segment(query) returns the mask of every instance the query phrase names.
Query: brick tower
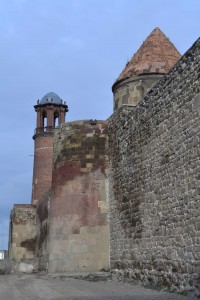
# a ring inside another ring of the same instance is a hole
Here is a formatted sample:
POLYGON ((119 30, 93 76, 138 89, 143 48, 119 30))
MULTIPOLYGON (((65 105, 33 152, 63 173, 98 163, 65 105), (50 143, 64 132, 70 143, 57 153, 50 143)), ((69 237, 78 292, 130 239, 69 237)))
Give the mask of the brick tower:
POLYGON ((53 144, 54 128, 64 122, 65 122, 65 115, 68 110, 68 106, 66 104, 57 94, 51 92, 47 94, 41 99, 37 101, 37 103, 34 107, 37 114, 37 122, 36 127, 33 138, 34 140, 34 162, 33 171, 32 194, 32 204, 36 205, 48 191, 51 187, 52 175, 52 166, 53 144))
POLYGON ((163 76, 163 75, 167 74, 177 61, 180 59, 181 55, 175 47, 159 28, 155 28, 147 38, 139 49, 132 58, 126 65, 124 69, 113 85, 112 89, 114 96, 114 110, 118 109, 118 108, 124 104, 132 105, 134 106, 141 102, 147 93, 163 76))

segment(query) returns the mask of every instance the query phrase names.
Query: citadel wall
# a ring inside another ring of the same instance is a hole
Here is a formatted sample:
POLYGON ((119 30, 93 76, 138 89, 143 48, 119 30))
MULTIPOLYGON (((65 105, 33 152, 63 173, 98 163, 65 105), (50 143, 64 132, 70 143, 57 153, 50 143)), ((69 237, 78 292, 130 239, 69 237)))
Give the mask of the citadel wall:
POLYGON ((49 216, 49 272, 82 272, 107 270, 109 267, 109 238, 108 215, 107 180, 107 161, 106 157, 107 145, 107 123, 104 121, 94 121, 79 121, 66 123, 61 125, 55 130, 53 160, 52 192, 49 216))
MULTIPOLYGON (((10 257, 13 263, 13 268, 23 271, 44 270, 54 273, 108 270, 111 258, 111 269, 117 270, 125 276, 164 285, 168 287, 176 286, 183 288, 199 288, 200 258, 200 186, 200 149, 199 145, 200 115, 200 38, 180 60, 168 75, 161 79, 146 96, 143 102, 135 106, 123 105, 126 103, 136 105, 126 97, 126 79, 117 83, 118 87, 124 89, 118 102, 122 107, 115 111, 108 121, 79 121, 62 124, 50 133, 39 132, 35 144, 35 153, 33 189, 33 203, 37 205, 15 205, 11 215, 10 238, 10 257), (109 200, 110 206, 109 215, 110 225, 108 221, 108 169, 109 171, 109 200), (110 140, 107 146, 107 134, 110 140), (110 165, 107 158, 108 152, 110 165)), ((133 88, 131 97, 140 90, 138 83, 142 84, 140 76, 133 88)), ((141 100, 144 94, 139 94, 141 100)))
POLYGON ((12 270, 18 270, 24 272, 31 272, 37 269, 37 264, 35 260, 35 252, 36 230, 36 209, 33 205, 23 204, 15 204, 13 209, 11 213, 10 222, 10 229, 9 252, 9 257, 12 262, 12 270))
POLYGON ((51 189, 49 189, 49 190, 39 202, 38 201, 36 212, 36 233, 37 231, 36 237, 35 252, 35 256, 38 262, 38 271, 47 271, 48 269, 49 255, 49 247, 48 249, 49 242, 48 244, 49 238, 49 213, 51 197, 51 189))
POLYGON ((200 258, 200 140, 199 134, 200 130, 200 38, 196 43, 192 46, 175 66, 170 73, 161 79, 145 98, 144 102, 135 107, 124 106, 115 111, 108 123, 110 169, 109 173, 110 231, 110 249, 111 268, 116 269, 125 276, 164 285, 168 287, 175 286, 187 288, 199 288, 200 258))

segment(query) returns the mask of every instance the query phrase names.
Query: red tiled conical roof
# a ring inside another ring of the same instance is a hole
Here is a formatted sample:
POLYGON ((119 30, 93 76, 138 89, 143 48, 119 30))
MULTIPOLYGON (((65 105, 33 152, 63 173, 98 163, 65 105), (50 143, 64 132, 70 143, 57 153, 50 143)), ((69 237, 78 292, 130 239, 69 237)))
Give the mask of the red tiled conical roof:
POLYGON ((165 74, 169 72, 176 62, 180 59, 181 55, 175 47, 159 28, 156 27, 147 38, 143 43, 139 49, 134 55, 133 57, 126 66, 120 75, 117 79, 115 83, 124 79, 134 76, 146 74, 165 74))

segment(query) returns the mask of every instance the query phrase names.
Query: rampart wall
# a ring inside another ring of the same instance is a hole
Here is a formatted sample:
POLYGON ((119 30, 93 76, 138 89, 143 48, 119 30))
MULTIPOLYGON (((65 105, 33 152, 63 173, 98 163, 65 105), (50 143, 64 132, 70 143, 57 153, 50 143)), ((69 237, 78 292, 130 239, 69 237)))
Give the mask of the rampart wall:
POLYGON ((37 263, 35 260, 36 224, 36 209, 33 205, 23 204, 15 204, 13 209, 11 213, 10 222, 10 229, 9 252, 9 257, 12 262, 12 270, 18 270, 24 272, 29 272, 36 271, 38 267, 37 268, 37 263))
POLYGON ((114 113, 109 120, 109 145, 110 173, 109 177, 110 197, 111 268, 116 269, 126 276, 170 287, 189 288, 199 288, 200 258, 200 39, 195 43, 168 74, 149 92, 142 103, 135 107, 123 106, 114 113))
POLYGON ((36 210, 36 227, 37 231, 36 248, 35 255, 38 261, 38 270, 41 271, 47 271, 48 269, 48 262, 49 258, 48 245, 49 224, 49 213, 51 197, 51 190, 49 190, 39 202, 38 202, 36 210))
POLYGON ((104 121, 94 121, 79 121, 62 124, 59 128, 55 130, 54 141, 53 163, 52 192, 49 216, 49 272, 82 272, 108 270, 109 266, 109 238, 108 215, 107 180, 107 161, 106 157, 107 147, 107 123, 104 121))

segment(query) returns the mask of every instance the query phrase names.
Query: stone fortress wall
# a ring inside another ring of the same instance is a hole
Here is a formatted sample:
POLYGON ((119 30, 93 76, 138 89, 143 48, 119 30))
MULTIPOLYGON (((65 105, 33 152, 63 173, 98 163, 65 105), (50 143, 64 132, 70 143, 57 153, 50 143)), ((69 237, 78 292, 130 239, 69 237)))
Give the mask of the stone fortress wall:
POLYGON ((12 269, 24 272, 31 272, 37 269, 37 263, 35 259, 35 254, 36 232, 36 209, 33 205, 25 204, 15 204, 13 209, 11 212, 10 230, 9 245, 9 257, 12 262, 12 269))
POLYGON ((51 189, 49 189, 49 191, 45 194, 41 200, 37 205, 36 212, 36 234, 35 253, 35 257, 37 261, 37 270, 40 271, 47 271, 48 269, 49 257, 49 215, 51 196, 51 189))
POLYGON ((174 67, 169 74, 162 78, 138 106, 134 107, 124 105, 111 116, 108 123, 110 172, 110 193, 109 197, 110 207, 110 241, 111 269, 116 269, 126 276, 164 285, 168 287, 175 286, 187 288, 192 287, 199 288, 200 256, 200 138, 200 38, 174 67))
POLYGON ((52 191, 49 222, 49 272, 54 273, 100 271, 109 269, 109 238, 108 215, 107 163, 107 123, 104 121, 76 121, 62 124, 55 132, 54 141, 53 170, 52 181, 52 191))
POLYGON ((11 214, 10 239, 9 253, 15 269, 23 271, 44 270, 53 273, 94 272, 110 269, 127 277, 166 286, 167 288, 176 287, 184 289, 200 289, 199 284, 200 262, 200 151, 199 142, 200 118, 200 38, 178 62, 180 54, 162 32, 156 27, 113 85, 115 111, 107 121, 88 120, 63 123, 67 105, 54 93, 46 94, 37 105, 37 126, 34 138, 36 151, 34 167, 33 182, 34 193, 31 205, 15 205, 11 214), (47 111, 47 117, 51 112, 50 125, 43 129, 44 107, 47 111), (53 122, 57 116, 54 112, 54 107, 62 116, 56 129, 53 122), (44 147, 49 148, 53 144, 52 160, 48 151, 45 158, 44 147), (145 95, 155 82, 156 85, 145 95), (163 44, 167 52, 163 53, 163 44), (168 72, 177 60, 174 68, 168 72), (45 144, 51 139, 49 146, 45 144))
MULTIPOLYGON (((64 123, 54 132, 53 151, 53 167, 51 188, 46 192, 36 205, 15 205, 12 211, 11 217, 10 236, 10 258, 13 264, 13 269, 26 272, 37 271, 47 271, 51 273, 58 273, 106 271, 109 269, 109 244, 108 205, 107 150, 107 121, 98 121, 87 120, 64 123)), ((42 180, 46 172, 40 169, 38 173, 42 173, 42 180)), ((37 188, 40 193, 41 189, 37 188)), ((46 142, 45 138, 41 138, 46 142)))

